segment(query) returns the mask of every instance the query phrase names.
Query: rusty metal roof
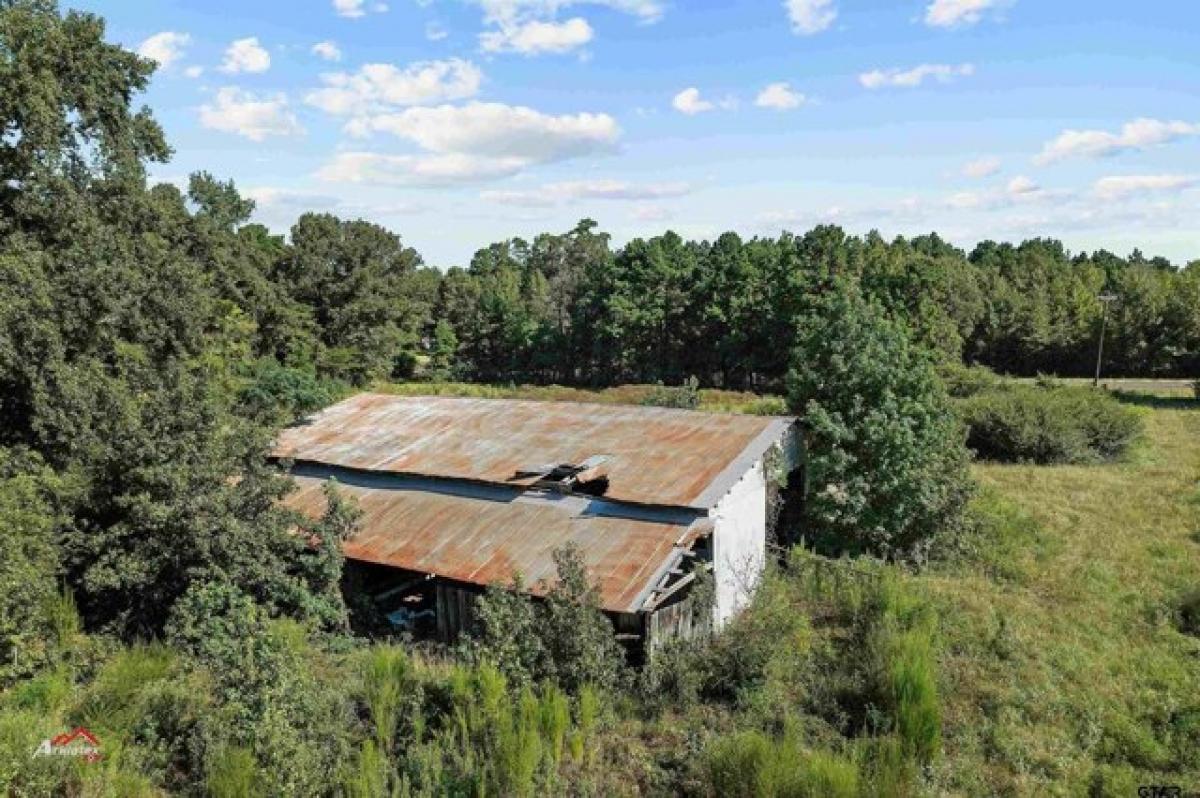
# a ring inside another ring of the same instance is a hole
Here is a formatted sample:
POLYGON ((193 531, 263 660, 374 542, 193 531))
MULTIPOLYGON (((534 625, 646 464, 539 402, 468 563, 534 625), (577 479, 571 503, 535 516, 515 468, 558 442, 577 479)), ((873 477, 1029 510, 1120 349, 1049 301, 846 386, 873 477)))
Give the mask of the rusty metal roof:
POLYGON ((795 420, 649 407, 448 397, 402 397, 365 393, 343 401, 282 432, 273 454, 278 457, 371 471, 514 484, 516 470, 540 463, 578 463, 592 455, 610 455, 606 498, 634 503, 710 508, 771 444, 780 438, 795 420))
POLYGON ((581 550, 591 581, 598 586, 601 607, 615 612, 636 612, 660 576, 679 559, 680 552, 711 527, 711 521, 699 515, 667 511, 656 514, 632 508, 635 518, 604 514, 625 511, 601 500, 550 495, 537 497, 511 489, 441 485, 435 490, 405 478, 347 473, 331 468, 321 477, 319 467, 307 467, 295 476, 299 488, 284 500, 287 506, 315 518, 326 508, 322 487, 329 475, 338 478, 340 490, 354 498, 363 513, 359 532, 343 545, 349 559, 377 563, 479 585, 508 584, 518 572, 527 590, 538 595, 557 577, 552 552, 572 542, 581 550))

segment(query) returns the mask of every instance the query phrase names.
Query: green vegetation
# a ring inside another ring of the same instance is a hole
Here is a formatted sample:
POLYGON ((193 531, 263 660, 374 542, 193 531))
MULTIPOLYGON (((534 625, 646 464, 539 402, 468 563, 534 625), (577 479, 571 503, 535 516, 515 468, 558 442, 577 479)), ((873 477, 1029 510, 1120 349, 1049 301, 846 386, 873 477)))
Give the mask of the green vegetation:
MULTIPOLYGON (((623 385, 604 388, 585 388, 557 385, 509 384, 505 385, 453 382, 384 382, 372 385, 371 390, 402 396, 451 396, 610 404, 661 404, 658 400, 653 401, 660 391, 677 392, 679 387, 668 387, 664 389, 657 385, 623 385)), ((783 397, 772 395, 760 395, 752 392, 701 388, 694 392, 697 396, 695 409, 707 412, 729 412, 762 415, 782 415, 788 412, 787 403, 783 397)))
POLYGON ((1087 387, 1070 387, 1049 383, 1034 385, 1006 385, 981 391, 961 401, 959 411, 968 428, 967 445, 984 459, 1006 462, 1028 462, 1048 464, 1101 462, 1121 457, 1142 432, 1142 421, 1140 413, 1104 392, 1087 387))
POLYGON ((1104 289, 1120 296, 1109 325, 1111 373, 1193 378, 1200 367, 1200 267, 1101 252, 1071 256, 1054 240, 979 244, 968 256, 932 235, 889 242, 821 226, 801 236, 691 243, 672 233, 613 249, 596 225, 485 247, 466 269, 432 270, 394 234, 370 223, 305 213, 287 241, 248 221, 253 206, 229 183, 198 172, 184 191, 145 179, 171 152, 150 112, 130 105, 151 78, 152 63, 106 41, 102 20, 39 0, 0 2, 0 556, 0 793, 15 795, 389 796, 394 795, 1129 795, 1141 784, 1200 784, 1199 411, 1190 387, 1151 393, 1127 381, 1113 394, 1054 384, 1016 384, 965 362, 1009 373, 1088 373, 1104 289), (672 644, 636 673, 624 664, 576 556, 559 553, 560 580, 541 603, 493 590, 472 639, 456 650, 355 638, 349 632, 340 543, 355 530, 358 512, 331 487, 325 517, 307 521, 279 507, 291 482, 263 457, 279 426, 368 384, 387 391, 664 405, 725 412, 802 413, 811 433, 807 542, 773 563, 750 608, 714 637, 672 644), (32 756, 42 741, 83 724, 100 738, 102 760, 32 756), (971 444, 986 458, 968 467, 954 405, 968 423, 971 444))
POLYGON ((641 402, 645 405, 684 409, 697 409, 701 402, 698 378, 691 376, 679 386, 664 386, 660 384, 655 386, 641 402))
POLYGON ((903 324, 888 318, 881 305, 861 298, 853 288, 831 294, 799 321, 793 369, 788 380, 790 407, 804 419, 809 490, 805 503, 804 530, 823 551, 871 552, 882 556, 923 558, 936 535, 957 531, 970 490, 961 433, 927 354, 913 345, 903 324))
POLYGON ((535 604, 520 594, 522 585, 519 580, 507 588, 493 585, 477 603, 478 627, 469 644, 469 659, 494 665, 514 684, 525 685, 535 681, 552 683, 574 692, 588 685, 610 690, 618 686, 623 679, 623 656, 613 636, 612 626, 597 609, 598 603, 595 589, 589 582, 581 553, 573 546, 554 552, 558 581, 546 592, 545 601, 535 604))

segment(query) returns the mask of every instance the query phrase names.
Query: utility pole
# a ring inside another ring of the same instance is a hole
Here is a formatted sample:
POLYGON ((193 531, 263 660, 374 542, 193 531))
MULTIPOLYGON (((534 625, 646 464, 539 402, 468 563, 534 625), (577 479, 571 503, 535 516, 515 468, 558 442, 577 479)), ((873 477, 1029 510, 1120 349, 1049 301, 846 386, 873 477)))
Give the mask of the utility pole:
POLYGON ((1118 298, 1115 294, 1109 293, 1103 293, 1097 296, 1103 307, 1102 314, 1102 322, 1098 345, 1098 348, 1095 373, 1093 385, 1098 388, 1100 380, 1104 341, 1108 311, 1109 305, 1118 298))

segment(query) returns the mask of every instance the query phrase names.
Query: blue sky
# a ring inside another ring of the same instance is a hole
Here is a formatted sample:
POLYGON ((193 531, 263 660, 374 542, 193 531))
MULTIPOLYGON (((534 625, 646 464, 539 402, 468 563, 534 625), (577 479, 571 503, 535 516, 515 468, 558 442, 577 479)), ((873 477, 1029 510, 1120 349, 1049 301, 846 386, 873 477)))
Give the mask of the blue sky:
POLYGON ((464 265, 477 248, 506 237, 567 230, 586 215, 621 241, 671 228, 688 237, 712 237, 729 228, 751 237, 833 221, 856 233, 915 234, 935 230, 965 248, 984 238, 1058 237, 1074 249, 1141 249, 1182 263, 1200 256, 1200 4, 1191 0, 783 0, 385 0, 86 2, 71 5, 104 15, 111 38, 161 63, 146 97, 177 153, 154 177, 177 182, 199 168, 230 179, 259 202, 258 219, 283 233, 303 210, 323 210, 386 224, 437 266, 464 265))

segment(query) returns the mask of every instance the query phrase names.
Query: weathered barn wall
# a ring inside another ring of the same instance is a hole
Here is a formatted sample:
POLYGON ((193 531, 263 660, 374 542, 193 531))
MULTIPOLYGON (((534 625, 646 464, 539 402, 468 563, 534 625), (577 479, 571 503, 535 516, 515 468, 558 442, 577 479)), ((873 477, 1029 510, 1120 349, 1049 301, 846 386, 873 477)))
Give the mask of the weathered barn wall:
POLYGON ((778 514, 771 504, 779 492, 777 485, 788 478, 802 462, 803 446, 797 429, 793 428, 748 469, 717 505, 714 512, 713 557, 715 592, 714 625, 718 628, 749 604, 765 565, 769 526, 775 523, 778 514))
POLYGON ((764 567, 766 550, 766 522, 767 488, 762 461, 758 461, 743 475, 715 508, 715 526, 713 536, 713 561, 715 585, 715 600, 714 623, 718 628, 748 604, 764 567))

